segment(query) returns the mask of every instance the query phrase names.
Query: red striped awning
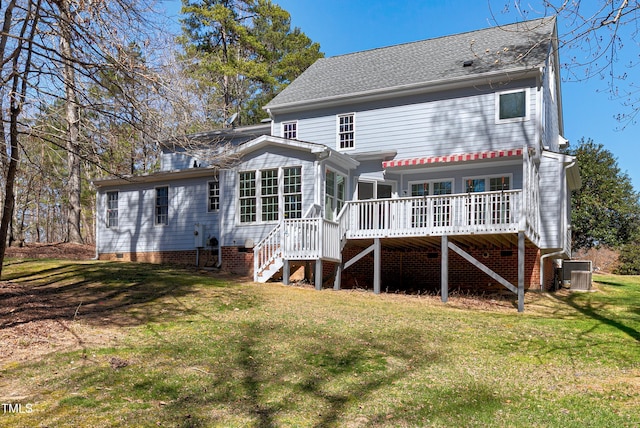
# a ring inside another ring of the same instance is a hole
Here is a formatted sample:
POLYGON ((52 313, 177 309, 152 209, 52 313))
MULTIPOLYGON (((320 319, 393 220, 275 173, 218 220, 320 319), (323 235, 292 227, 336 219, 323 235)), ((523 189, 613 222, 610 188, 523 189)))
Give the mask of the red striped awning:
POLYGON ((431 164, 444 163, 459 162, 510 157, 522 156, 523 152, 523 148, 519 148, 515 149, 488 151, 475 153, 457 154, 439 156, 415 158, 386 161, 382 162, 383 168, 387 168, 424 165, 431 164))

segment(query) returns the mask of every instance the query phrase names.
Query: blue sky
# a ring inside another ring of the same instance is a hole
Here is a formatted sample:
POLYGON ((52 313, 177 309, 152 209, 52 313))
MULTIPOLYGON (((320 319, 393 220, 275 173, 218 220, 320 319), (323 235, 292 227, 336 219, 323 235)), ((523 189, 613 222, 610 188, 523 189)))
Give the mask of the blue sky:
MULTIPOLYGON (((326 57, 436 37, 494 26, 496 22, 506 24, 523 19, 513 9, 508 13, 502 12, 505 4, 514 4, 512 0, 272 0, 291 14, 293 26, 298 27, 314 41, 319 43, 326 57)), ((565 138, 575 145, 583 136, 603 145, 614 154, 622 171, 628 173, 636 190, 640 191, 640 147, 636 146, 640 132, 640 125, 629 125, 623 130, 614 115, 623 111, 620 101, 612 100, 607 90, 607 81, 596 78, 588 81, 578 82, 563 81, 562 85, 565 138)), ((619 58, 620 65, 639 60, 640 47, 627 40, 622 52, 625 56, 619 58)), ((568 61, 570 57, 585 55, 582 51, 560 51, 560 62, 568 61)), ((559 34, 566 33, 568 22, 559 21, 559 34)), ((629 70, 630 75, 636 75, 640 85, 640 66, 629 70)), ((542 16, 531 11, 528 16, 532 19, 542 16)), ((538 0, 531 0, 529 4, 537 4, 538 0)))

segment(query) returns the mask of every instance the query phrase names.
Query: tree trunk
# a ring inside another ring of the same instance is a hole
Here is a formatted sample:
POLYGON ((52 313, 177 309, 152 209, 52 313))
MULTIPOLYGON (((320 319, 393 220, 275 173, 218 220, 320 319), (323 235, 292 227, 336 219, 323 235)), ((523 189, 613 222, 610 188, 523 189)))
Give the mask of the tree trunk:
POLYGON ((75 72, 72 61, 71 33, 70 29, 73 19, 70 9, 70 3, 66 0, 60 0, 61 53, 63 58, 63 78, 65 86, 66 117, 67 127, 67 158, 68 178, 67 189, 68 193, 67 226, 67 241, 73 243, 83 243, 81 232, 81 166, 79 136, 80 120, 77 100, 75 72))
MULTIPOLYGON (((11 77, 12 85, 9 97, 9 143, 7 172, 5 179, 5 191, 2 218, 0 222, 0 278, 7 246, 7 236, 13 215, 15 203, 15 179, 18 166, 19 154, 19 120, 27 91, 27 81, 31 65, 33 39, 37 26, 39 15, 40 1, 36 5, 30 4, 25 18, 22 23, 18 45, 13 56, 11 77), (24 49, 26 52, 25 57, 21 57, 24 49), (20 74, 20 66, 24 67, 20 74), (36 7, 32 11, 31 7, 36 7)), ((5 49, 9 25, 13 18, 12 13, 16 2, 10 2, 7 6, 4 17, 3 32, 0 42, 0 59, 5 60, 5 49)), ((2 135, 6 150, 6 136, 2 135)), ((4 125, 2 129, 4 135, 4 125)))

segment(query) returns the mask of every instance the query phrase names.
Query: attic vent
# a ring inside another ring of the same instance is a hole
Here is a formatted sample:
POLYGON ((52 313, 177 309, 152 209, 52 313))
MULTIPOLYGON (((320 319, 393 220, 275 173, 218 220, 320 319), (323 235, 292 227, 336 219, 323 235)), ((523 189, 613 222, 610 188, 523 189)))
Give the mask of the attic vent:
POLYGON ((468 61, 464 61, 463 66, 464 67, 471 67, 469 66, 473 65, 473 60, 466 60, 468 61))

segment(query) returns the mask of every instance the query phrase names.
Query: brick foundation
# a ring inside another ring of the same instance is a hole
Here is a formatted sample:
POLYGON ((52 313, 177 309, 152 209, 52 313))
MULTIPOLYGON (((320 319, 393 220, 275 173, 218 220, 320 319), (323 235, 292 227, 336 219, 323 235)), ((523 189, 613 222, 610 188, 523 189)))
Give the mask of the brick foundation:
MULTIPOLYGON (((399 250, 388 250, 382 249, 383 264, 381 269, 382 291, 412 291, 439 292, 441 284, 441 254, 439 250, 426 251, 422 250, 403 251, 399 250)), ((506 288, 454 252, 449 250, 449 290, 476 293, 511 293, 506 288)), ((511 249, 471 249, 466 251, 497 274, 517 286, 518 274, 518 261, 517 248, 511 249)), ((372 288, 373 280, 373 254, 372 252, 344 271, 342 281, 342 288, 372 288)), ((525 248, 525 289, 539 289, 540 251, 536 248, 525 248)), ((357 255, 362 249, 346 247, 343 253, 343 260, 347 261, 357 255)))
MULTIPOLYGON (((415 291, 440 292, 441 264, 441 255, 439 250, 392 250, 382 248, 382 291, 415 291)), ((507 289, 465 260, 453 251, 449 251, 449 290, 476 293, 510 293, 507 289)), ((472 249, 467 252, 513 284, 517 284, 517 248, 501 249, 472 249)), ((99 255, 100 260, 144 262, 196 266, 196 250, 184 251, 132 253, 104 253, 99 255)), ((222 247, 222 270, 245 276, 253 276, 253 250, 241 247, 222 247)), ((342 288, 373 288, 373 253, 370 253, 352 266, 342 272, 342 288)), ((540 279, 540 251, 533 247, 527 247, 525 255, 525 289, 539 289, 540 279)), ((332 287, 336 263, 323 262, 323 281, 325 287, 332 287)), ((199 258, 200 267, 215 266, 218 260, 217 256, 208 250, 201 250, 199 258)), ((545 260, 545 289, 550 290, 553 277, 553 260, 545 260)), ((343 260, 348 261, 360 252, 360 248, 347 246, 343 253, 343 260)), ((307 279, 313 283, 313 274, 314 264, 311 262, 311 276, 307 279)))
POLYGON ((200 254, 195 250, 177 251, 151 252, 139 252, 133 253, 129 252, 119 253, 102 253, 98 255, 98 260, 111 261, 136 262, 162 264, 170 264, 184 266, 196 266, 197 259, 199 267, 211 267, 217 264, 217 255, 210 250, 200 250, 200 254))

